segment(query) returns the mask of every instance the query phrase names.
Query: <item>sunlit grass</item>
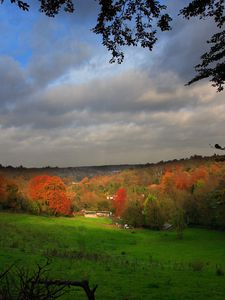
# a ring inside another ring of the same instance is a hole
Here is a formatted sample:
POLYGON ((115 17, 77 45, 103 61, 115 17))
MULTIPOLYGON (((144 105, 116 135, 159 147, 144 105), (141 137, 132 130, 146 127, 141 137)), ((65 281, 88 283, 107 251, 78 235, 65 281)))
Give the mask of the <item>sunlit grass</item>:
MULTIPOLYGON (((130 230, 119 229, 113 226, 109 219, 89 219, 81 217, 75 218, 59 218, 0 213, 0 222, 1 235, 0 244, 0 263, 3 268, 16 260, 18 264, 30 266, 38 262, 44 261, 46 256, 50 256, 52 260, 52 269, 50 275, 53 278, 76 280, 87 278, 92 284, 99 284, 96 294, 96 299, 207 299, 224 299, 225 276, 216 276, 216 270, 218 266, 225 271, 225 234, 221 232, 211 231, 203 229, 186 229, 183 240, 177 240, 175 232, 167 232, 151 231, 142 229, 130 230)), ((85 299, 82 291, 76 293, 76 298, 72 293, 70 298, 66 295, 66 299, 85 299)))

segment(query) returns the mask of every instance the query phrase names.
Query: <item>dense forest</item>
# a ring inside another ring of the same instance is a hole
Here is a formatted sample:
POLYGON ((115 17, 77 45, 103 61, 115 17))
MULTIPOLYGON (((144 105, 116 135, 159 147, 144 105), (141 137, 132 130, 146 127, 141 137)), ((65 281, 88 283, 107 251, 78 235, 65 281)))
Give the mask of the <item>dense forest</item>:
POLYGON ((171 224, 181 232, 185 226, 189 225, 225 229, 225 162, 217 156, 203 158, 195 155, 189 159, 177 160, 152 164, 133 166, 71 168, 66 169, 54 168, 33 169, 5 167, 0 168, 0 209, 5 210, 10 210, 18 212, 26 211, 35 214, 76 216, 82 214, 82 210, 111 211, 115 219, 135 227, 143 227, 160 230, 167 224, 171 224))

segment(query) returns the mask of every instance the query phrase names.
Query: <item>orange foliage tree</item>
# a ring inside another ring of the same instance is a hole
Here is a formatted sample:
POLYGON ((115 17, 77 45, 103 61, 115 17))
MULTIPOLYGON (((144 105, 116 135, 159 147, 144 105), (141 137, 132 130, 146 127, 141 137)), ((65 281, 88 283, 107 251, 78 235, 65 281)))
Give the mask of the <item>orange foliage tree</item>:
POLYGON ((174 174, 170 171, 166 171, 162 177, 160 184, 160 187, 163 192, 168 192, 168 190, 171 190, 174 186, 174 174))
POLYGON ((177 189, 182 190, 186 190, 190 188, 191 186, 191 180, 190 175, 189 173, 184 171, 180 169, 177 169, 176 173, 174 175, 174 183, 177 189))
POLYGON ((127 200, 127 196, 126 189, 121 187, 121 188, 118 189, 114 197, 112 205, 115 210, 115 215, 117 216, 121 216, 125 208, 126 200, 127 200))
POLYGON ((208 177, 208 172, 205 166, 200 166, 191 172, 184 171, 181 167, 177 167, 175 170, 171 171, 166 171, 162 177, 162 179, 160 185, 161 189, 168 192, 170 190, 174 187, 178 189, 179 190, 187 190, 191 188, 197 181, 201 179, 201 180, 206 181, 208 177))
POLYGON ((208 175, 208 171, 206 167, 204 166, 199 166, 199 167, 195 169, 192 173, 191 178, 192 176, 192 182, 195 183, 199 180, 201 179, 205 181, 207 179, 208 175))
POLYGON ((71 206, 72 204, 70 199, 66 195, 66 188, 61 178, 57 176, 40 175, 31 179, 29 186, 29 194, 32 200, 38 202, 42 208, 46 206, 54 214, 58 214, 69 215, 71 212, 71 206))

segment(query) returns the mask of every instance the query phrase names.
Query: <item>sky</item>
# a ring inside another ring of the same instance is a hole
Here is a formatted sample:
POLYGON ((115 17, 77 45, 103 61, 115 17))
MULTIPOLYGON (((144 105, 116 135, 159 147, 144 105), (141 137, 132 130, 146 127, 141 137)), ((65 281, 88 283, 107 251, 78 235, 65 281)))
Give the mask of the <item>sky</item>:
MULTIPOLYGON (((0 164, 7 165, 31 167, 54 166, 64 167, 75 166, 148 163, 189 157, 193 155, 211 155, 217 152, 208 145, 218 143, 224 145, 225 103, 225 92, 217 93, 207 80, 194 84, 188 88, 185 84, 195 75, 194 66, 200 62, 200 57, 207 49, 206 41, 215 30, 215 26, 211 20, 201 21, 197 19, 185 20, 181 17, 175 17, 172 23, 173 31, 158 34, 159 38, 152 52, 141 48, 124 48, 125 59, 123 64, 109 64, 110 55, 101 43, 101 39, 90 30, 96 23, 98 8, 95 0, 77 0, 75 14, 60 13, 56 18, 49 18, 38 11, 38 1, 30 1, 31 7, 29 12, 20 11, 16 6, 5 1, 0 8, 0 164)), ((173 1, 170 9, 174 17, 179 13, 179 1, 173 1)))

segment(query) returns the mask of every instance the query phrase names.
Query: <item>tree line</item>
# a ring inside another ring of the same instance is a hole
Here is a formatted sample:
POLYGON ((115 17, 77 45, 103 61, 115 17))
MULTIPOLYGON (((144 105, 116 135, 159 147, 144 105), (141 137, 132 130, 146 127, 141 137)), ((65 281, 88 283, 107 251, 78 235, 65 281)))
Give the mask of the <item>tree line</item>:
POLYGON ((100 176, 95 176, 91 178, 85 177, 80 181, 75 182, 69 177, 63 179, 58 176, 38 175, 28 180, 26 176, 12 179, 0 176, 0 208, 15 211, 26 211, 35 214, 60 215, 75 216, 81 214, 81 210, 107 210, 113 213, 114 218, 135 227, 144 227, 159 230, 167 223, 172 224, 177 228, 182 228, 186 225, 203 226, 225 229, 225 167, 224 162, 213 162, 207 161, 203 163, 174 163, 123 171, 115 174, 100 176))

